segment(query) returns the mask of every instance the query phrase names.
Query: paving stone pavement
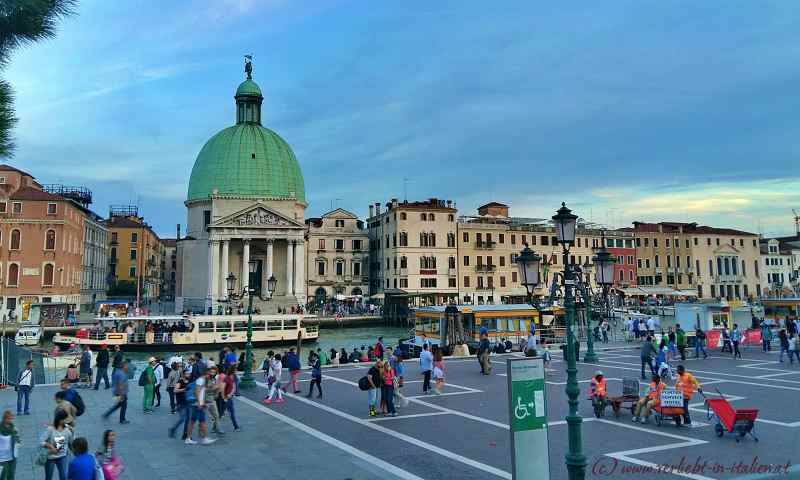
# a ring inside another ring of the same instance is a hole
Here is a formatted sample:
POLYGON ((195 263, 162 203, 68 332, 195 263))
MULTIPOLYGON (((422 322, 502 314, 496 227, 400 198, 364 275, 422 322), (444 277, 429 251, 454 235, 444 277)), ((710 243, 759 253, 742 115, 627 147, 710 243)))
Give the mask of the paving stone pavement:
MULTIPOLYGON (((132 422, 127 425, 119 425, 116 414, 104 421, 100 416, 112 403, 111 390, 78 390, 86 405, 86 413, 77 419, 76 435, 87 437, 92 452, 98 447, 105 429, 113 429, 117 434, 117 452, 126 467, 122 479, 172 480, 262 479, 391 480, 395 477, 354 455, 347 453, 272 417, 243 402, 237 402, 237 415, 242 431, 234 433, 227 415, 223 420, 223 428, 228 432, 212 445, 185 445, 178 439, 169 439, 167 429, 178 417, 169 413, 168 397, 164 392, 162 405, 154 414, 144 415, 142 411, 142 390, 132 379, 127 418, 132 422)), ((44 479, 43 468, 35 465, 34 460, 39 436, 53 418, 55 386, 38 386, 33 390, 31 416, 18 416, 15 422, 23 440, 16 476, 17 480, 44 479)), ((9 389, 0 392, 0 408, 16 411, 16 391, 9 389)))

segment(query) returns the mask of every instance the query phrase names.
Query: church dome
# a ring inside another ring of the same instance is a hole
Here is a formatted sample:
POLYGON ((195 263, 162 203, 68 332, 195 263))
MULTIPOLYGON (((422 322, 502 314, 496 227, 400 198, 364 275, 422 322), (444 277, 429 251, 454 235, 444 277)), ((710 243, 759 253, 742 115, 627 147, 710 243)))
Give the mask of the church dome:
POLYGON ((303 175, 298 162, 290 146, 276 132, 261 126, 261 104, 263 99, 260 88, 250 77, 250 70, 247 78, 238 88, 235 96, 237 105, 237 124, 221 131, 208 140, 198 155, 191 173, 187 197, 187 201, 206 199, 213 194, 266 198, 286 198, 305 202, 303 175))

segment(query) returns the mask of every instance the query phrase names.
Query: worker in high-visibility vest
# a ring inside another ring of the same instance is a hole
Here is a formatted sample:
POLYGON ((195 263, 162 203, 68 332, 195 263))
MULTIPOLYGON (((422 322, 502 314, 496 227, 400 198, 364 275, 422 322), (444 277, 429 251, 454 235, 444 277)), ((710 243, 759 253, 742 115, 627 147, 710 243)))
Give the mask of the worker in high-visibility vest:
POLYGON ((595 372, 595 376, 591 379, 590 390, 590 398, 592 401, 593 406, 598 406, 604 409, 607 401, 606 379, 605 379, 602 371, 599 370, 595 372))
POLYGON ((683 403, 684 409, 683 418, 683 422, 685 426, 691 425, 691 420, 689 412, 689 402, 696 391, 702 392, 702 387, 700 383, 692 374, 688 373, 683 365, 679 365, 677 368, 677 376, 675 386, 675 388, 683 393, 683 403))
POLYGON ((633 411, 633 421, 636 422, 647 423, 649 417, 652 410, 660 405, 660 400, 661 394, 666 385, 661 380, 660 375, 654 374, 648 388, 647 394, 639 399, 635 405, 633 411))

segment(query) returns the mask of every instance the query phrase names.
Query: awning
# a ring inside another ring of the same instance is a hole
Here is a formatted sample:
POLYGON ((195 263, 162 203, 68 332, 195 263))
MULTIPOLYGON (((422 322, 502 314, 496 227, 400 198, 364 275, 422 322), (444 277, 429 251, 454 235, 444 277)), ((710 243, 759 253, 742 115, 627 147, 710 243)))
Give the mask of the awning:
POLYGON ((385 294, 381 292, 382 293, 373 294, 375 295, 370 296, 370 299, 378 300, 382 300, 385 298, 385 294))

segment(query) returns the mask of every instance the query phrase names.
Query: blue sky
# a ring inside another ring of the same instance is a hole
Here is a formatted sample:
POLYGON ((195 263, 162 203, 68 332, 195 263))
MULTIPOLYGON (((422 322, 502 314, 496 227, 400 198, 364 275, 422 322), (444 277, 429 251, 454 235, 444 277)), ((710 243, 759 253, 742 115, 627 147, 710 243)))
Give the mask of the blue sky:
POLYGON ((86 185, 95 192, 95 210, 104 215, 109 204, 135 203, 159 233, 170 236, 185 217, 183 202, 193 161, 206 139, 234 122, 233 92, 242 78, 242 54, 254 53, 254 77, 264 91, 263 122, 292 144, 304 172, 310 217, 340 205, 364 217, 368 204, 402 196, 406 177, 409 199, 453 198, 464 215, 489 200, 509 203, 515 216, 549 217, 562 200, 587 219, 619 227, 633 220, 693 221, 772 234, 792 233, 792 207, 800 209, 800 3, 780 1, 639 1, 546 3, 456 1, 422 2, 230 0, 164 2, 81 0, 78 15, 63 22, 56 39, 19 50, 3 75, 14 85, 20 123, 16 130, 17 152, 11 163, 32 173, 42 182, 86 185))

